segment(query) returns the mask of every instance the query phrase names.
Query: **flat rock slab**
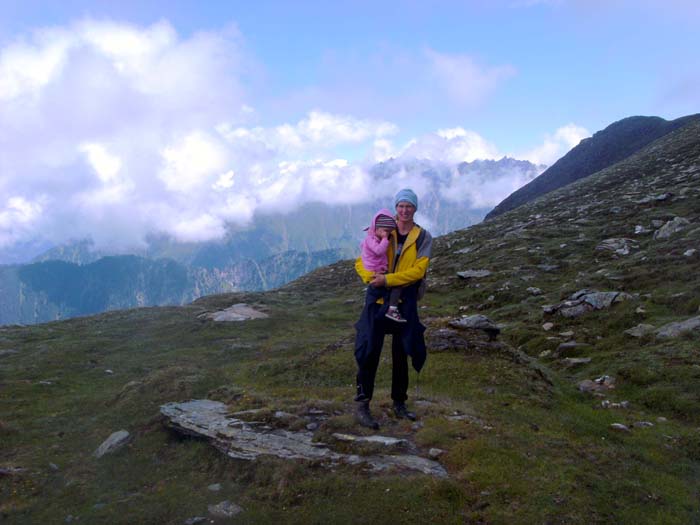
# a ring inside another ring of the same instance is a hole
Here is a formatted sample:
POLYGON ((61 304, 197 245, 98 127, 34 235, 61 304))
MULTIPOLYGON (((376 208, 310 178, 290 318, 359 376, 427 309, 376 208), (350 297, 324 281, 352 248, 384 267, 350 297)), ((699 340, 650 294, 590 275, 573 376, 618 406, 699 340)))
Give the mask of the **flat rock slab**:
POLYGON ((590 311, 606 309, 617 303, 624 301, 634 299, 632 295, 625 292, 612 291, 600 292, 595 290, 583 289, 571 295, 569 299, 557 305, 548 305, 543 307, 544 314, 552 314, 557 312, 564 317, 569 318, 576 318, 590 311))
POLYGON ((656 331, 656 337, 661 338, 674 338, 695 330, 700 330, 700 315, 680 322, 674 322, 663 326, 656 331))
POLYGON ((352 442, 379 444, 386 446, 399 446, 408 445, 408 441, 404 439, 396 438, 388 436, 375 435, 367 436, 359 436, 341 433, 333 433, 332 436, 339 441, 352 442))
POLYGON ((641 323, 634 327, 624 331, 625 334, 636 338, 640 338, 651 334, 655 331, 656 327, 654 325, 641 323))
POLYGON ((458 277, 463 278, 461 279, 480 278, 487 277, 491 275, 491 271, 483 269, 477 270, 472 270, 468 270, 457 272, 458 277))
POLYGON ((360 456, 335 452, 323 443, 313 442, 313 432, 265 428, 259 424, 243 421, 229 414, 226 404, 210 400, 194 400, 181 403, 171 403, 161 406, 160 412, 165 416, 167 426, 181 433, 207 439, 214 447, 233 458, 247 460, 254 460, 263 454, 291 460, 314 460, 330 466, 340 463, 351 464, 363 464, 375 471, 400 468, 417 471, 425 474, 443 478, 447 477, 447 472, 438 462, 413 455, 386 455, 360 456))
POLYGON ((265 313, 261 312, 244 303, 239 303, 231 306, 227 309, 211 313, 205 315, 205 317, 216 322, 236 322, 245 321, 253 319, 262 319, 270 317, 265 313))

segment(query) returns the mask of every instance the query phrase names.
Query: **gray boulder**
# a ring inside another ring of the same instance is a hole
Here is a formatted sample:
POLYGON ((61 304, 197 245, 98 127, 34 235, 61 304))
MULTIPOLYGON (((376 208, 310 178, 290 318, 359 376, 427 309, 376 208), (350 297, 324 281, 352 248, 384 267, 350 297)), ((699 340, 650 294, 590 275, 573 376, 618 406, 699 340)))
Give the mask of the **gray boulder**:
POLYGON ((206 314, 203 316, 216 322, 237 322, 255 319, 261 319, 268 318, 268 315, 255 309, 244 303, 239 303, 231 306, 227 309, 211 313, 206 314))
POLYGON ((130 436, 129 432, 125 430, 120 430, 110 435, 96 450, 93 455, 97 458, 100 458, 106 454, 114 453, 128 443, 130 436))
POLYGON ((608 251, 613 252, 619 255, 628 255, 632 249, 636 249, 640 246, 632 239, 626 238, 610 238, 602 241, 596 248, 597 251, 608 251))
POLYGON ((668 239, 674 234, 682 230, 690 224, 690 221, 684 218, 680 217, 676 217, 672 220, 667 222, 659 229, 654 233, 653 238, 656 239, 668 239))
POLYGON ((655 326, 653 325, 641 323, 634 327, 624 331, 624 333, 632 337, 639 338, 643 337, 652 333, 655 331, 655 326))
POLYGON ((458 319, 453 320, 448 323, 452 328, 465 329, 482 330, 488 335, 490 340, 495 340, 500 332, 500 328, 486 316, 477 313, 476 315, 464 316, 458 319))

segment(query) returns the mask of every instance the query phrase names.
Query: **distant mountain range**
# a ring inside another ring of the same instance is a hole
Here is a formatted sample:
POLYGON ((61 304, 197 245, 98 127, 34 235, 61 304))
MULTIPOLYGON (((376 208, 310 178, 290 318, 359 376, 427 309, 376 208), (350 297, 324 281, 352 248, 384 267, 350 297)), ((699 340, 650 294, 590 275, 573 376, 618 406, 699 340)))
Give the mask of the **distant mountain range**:
POLYGON ((659 117, 636 116, 623 119, 612 124, 588 138, 584 139, 575 147, 535 179, 511 194, 486 215, 487 220, 502 214, 554 190, 606 168, 630 156, 654 141, 694 121, 700 120, 700 114, 695 114, 668 121, 659 117))
MULTIPOLYGON (((248 227, 231 226, 225 238, 218 242, 196 243, 180 243, 164 237, 151 237, 145 249, 127 255, 96 250, 90 241, 83 240, 49 249, 29 264, 0 266, 0 324, 22 323, 29 324, 123 308, 188 303, 200 296, 222 292, 267 290, 278 287, 316 268, 356 254, 364 229, 377 209, 391 205, 390 198, 350 205, 334 206, 319 203, 307 204, 288 214, 258 215, 248 227)), ((499 160, 480 160, 455 166, 427 160, 391 160, 374 165, 370 171, 378 183, 397 188, 417 181, 421 184, 418 220, 436 236, 481 221, 489 207, 473 200, 463 188, 476 187, 500 177, 516 177, 520 180, 532 180, 545 167, 504 157, 499 160)))

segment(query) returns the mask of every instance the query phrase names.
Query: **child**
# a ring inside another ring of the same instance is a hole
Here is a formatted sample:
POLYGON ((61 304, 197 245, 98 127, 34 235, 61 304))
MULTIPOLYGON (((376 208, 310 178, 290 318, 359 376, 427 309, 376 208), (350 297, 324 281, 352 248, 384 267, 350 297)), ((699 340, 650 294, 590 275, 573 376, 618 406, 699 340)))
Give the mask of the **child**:
MULTIPOLYGON (((389 245, 391 233, 397 229, 397 224, 390 211, 386 209, 381 209, 374 217, 371 225, 367 230, 367 235, 361 245, 361 253, 362 263, 365 269, 383 274, 387 272, 389 267, 387 252, 389 245)), ((396 322, 405 323, 406 321, 401 315, 398 308, 401 292, 401 287, 396 287, 391 289, 389 301, 389 306, 386 317, 396 322)))

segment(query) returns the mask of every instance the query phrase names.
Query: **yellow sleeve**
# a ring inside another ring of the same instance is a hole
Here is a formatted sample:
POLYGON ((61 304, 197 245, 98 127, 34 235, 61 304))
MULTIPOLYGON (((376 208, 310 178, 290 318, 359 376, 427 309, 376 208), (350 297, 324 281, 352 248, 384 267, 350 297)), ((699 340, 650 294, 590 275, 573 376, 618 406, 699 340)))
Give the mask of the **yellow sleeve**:
POLYGON ((387 274, 385 275, 386 279, 387 287, 403 286, 412 284, 424 278, 428 267, 429 261, 429 257, 419 257, 409 269, 403 271, 387 274))
POLYGON ((375 271, 366 270, 363 265, 361 257, 357 257, 355 264, 355 269, 357 273, 365 284, 367 284, 371 281, 373 276, 375 275, 375 271))

